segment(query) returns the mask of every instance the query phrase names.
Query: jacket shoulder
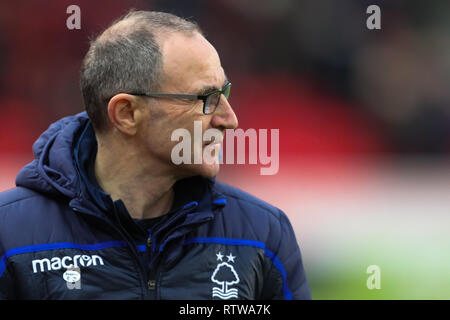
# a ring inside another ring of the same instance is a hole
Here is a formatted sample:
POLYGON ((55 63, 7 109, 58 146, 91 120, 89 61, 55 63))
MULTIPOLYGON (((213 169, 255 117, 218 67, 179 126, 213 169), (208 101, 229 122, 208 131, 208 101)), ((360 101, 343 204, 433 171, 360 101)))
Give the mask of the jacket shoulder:
POLYGON ((36 192, 26 188, 21 187, 18 187, 11 189, 1 192, 0 193, 0 212, 4 211, 8 206, 17 202, 31 198, 40 196, 40 194, 36 192))
POLYGON ((216 231, 221 235, 225 237, 248 239, 264 243, 267 248, 273 251, 277 250, 286 225, 290 225, 289 221, 285 213, 278 208, 250 194, 235 187, 218 182, 215 183, 215 191, 223 195, 227 202, 222 212, 223 219, 219 219, 225 231, 216 231))
POLYGON ((60 203, 56 199, 50 198, 33 190, 22 187, 17 187, 0 193, 0 255, 8 249, 36 244, 40 243, 44 243, 55 234, 63 233, 65 231, 61 228, 64 218, 61 214, 63 208, 60 203))
POLYGON ((264 245, 258 247, 264 248, 264 254, 273 261, 269 280, 263 290, 268 293, 263 295, 272 299, 311 299, 309 287, 304 271, 300 249, 294 231, 288 217, 283 211, 252 195, 237 188, 222 183, 216 182, 216 191, 224 195, 227 200, 223 212, 223 217, 218 219, 224 226, 224 231, 217 228, 218 237, 252 240, 264 245))
POLYGON ((248 210, 261 212, 271 215, 275 218, 279 219, 281 214, 283 214, 281 210, 265 201, 260 199, 255 196, 236 187, 231 186, 220 182, 216 182, 215 187, 216 191, 224 195, 232 201, 236 202, 244 211, 248 212, 248 210))

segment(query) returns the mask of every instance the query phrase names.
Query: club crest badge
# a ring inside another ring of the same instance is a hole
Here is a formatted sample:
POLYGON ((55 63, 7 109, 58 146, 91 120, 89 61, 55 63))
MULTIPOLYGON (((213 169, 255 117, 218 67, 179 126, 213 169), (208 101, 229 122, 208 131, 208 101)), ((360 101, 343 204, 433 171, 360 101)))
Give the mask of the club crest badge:
POLYGON ((225 256, 220 252, 216 254, 216 255, 219 262, 213 273, 211 277, 211 281, 219 285, 221 287, 213 287, 212 292, 212 298, 216 297, 224 300, 234 298, 238 298, 238 289, 230 286, 232 286, 239 283, 240 279, 234 267, 231 263, 234 263, 235 255, 234 257, 231 253, 227 256, 225 256), (227 262, 223 261, 224 257, 227 257, 227 262))

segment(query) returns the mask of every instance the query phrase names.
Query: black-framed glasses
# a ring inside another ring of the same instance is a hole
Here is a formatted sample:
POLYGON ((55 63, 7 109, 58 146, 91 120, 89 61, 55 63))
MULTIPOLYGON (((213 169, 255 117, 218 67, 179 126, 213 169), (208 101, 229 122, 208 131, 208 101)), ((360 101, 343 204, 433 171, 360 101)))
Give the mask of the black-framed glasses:
POLYGON ((216 109, 219 104, 222 93, 227 100, 230 94, 231 86, 231 82, 227 82, 221 90, 215 90, 207 94, 203 95, 174 94, 158 93, 140 93, 132 92, 127 94, 139 96, 153 97, 157 97, 176 98, 194 100, 203 100, 203 112, 205 115, 212 114, 216 109))

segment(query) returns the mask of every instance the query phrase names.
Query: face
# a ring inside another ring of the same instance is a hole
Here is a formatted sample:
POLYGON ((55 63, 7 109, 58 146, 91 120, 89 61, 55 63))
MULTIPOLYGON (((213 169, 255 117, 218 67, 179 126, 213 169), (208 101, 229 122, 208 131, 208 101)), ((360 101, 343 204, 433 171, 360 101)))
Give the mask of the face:
MULTIPOLYGON (((226 98, 222 95, 215 112, 209 115, 203 114, 203 100, 189 100, 170 98, 155 98, 145 99, 148 106, 148 121, 141 137, 150 155, 157 158, 163 163, 167 164, 179 178, 197 175, 208 177, 214 177, 219 171, 218 161, 220 144, 210 145, 211 141, 203 141, 202 136, 194 134, 194 121, 197 127, 196 134, 201 129, 202 135, 208 129, 214 128, 218 130, 222 139, 226 129, 235 129, 238 124, 236 116, 226 98), (175 165, 171 156, 173 148, 183 140, 171 141, 172 133, 178 129, 184 129, 190 134, 183 137, 186 146, 190 145, 190 155, 191 163, 175 165), (216 161, 206 161, 203 157, 200 164, 193 163, 195 154, 202 156, 205 153, 213 156, 216 161)), ((204 37, 197 33, 189 36, 179 33, 174 33, 164 40, 161 46, 163 58, 163 78, 159 93, 190 94, 196 95, 205 94, 216 89, 222 89, 227 80, 218 55, 215 49, 204 37)))

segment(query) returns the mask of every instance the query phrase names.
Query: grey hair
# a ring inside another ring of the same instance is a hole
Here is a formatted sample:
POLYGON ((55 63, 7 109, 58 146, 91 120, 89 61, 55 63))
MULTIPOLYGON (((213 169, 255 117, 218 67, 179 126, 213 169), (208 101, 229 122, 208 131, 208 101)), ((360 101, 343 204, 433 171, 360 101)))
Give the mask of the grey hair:
POLYGON ((87 113, 96 132, 101 132, 107 129, 109 125, 107 110, 108 99, 121 92, 146 92, 157 91, 162 77, 162 56, 159 44, 165 34, 172 32, 182 32, 188 35, 196 32, 203 33, 195 22, 189 21, 169 13, 132 10, 127 14, 115 21, 95 39, 91 41, 89 50, 83 60, 80 75, 80 85, 87 113))

